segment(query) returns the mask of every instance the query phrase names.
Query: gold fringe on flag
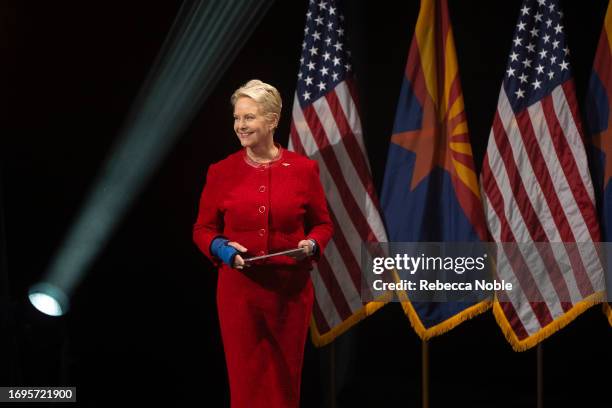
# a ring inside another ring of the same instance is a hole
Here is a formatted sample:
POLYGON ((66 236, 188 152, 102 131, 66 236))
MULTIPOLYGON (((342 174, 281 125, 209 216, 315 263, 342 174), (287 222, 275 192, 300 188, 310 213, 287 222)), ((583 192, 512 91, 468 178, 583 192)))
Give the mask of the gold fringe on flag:
POLYGON ((499 326, 507 340, 511 345, 514 350, 518 352, 525 351, 533 347, 567 325, 577 317, 592 306, 602 302, 604 298, 604 292, 596 292, 574 305, 572 309, 557 318, 534 334, 522 340, 519 340, 512 329, 504 313, 498 300, 493 303, 493 313, 499 326))

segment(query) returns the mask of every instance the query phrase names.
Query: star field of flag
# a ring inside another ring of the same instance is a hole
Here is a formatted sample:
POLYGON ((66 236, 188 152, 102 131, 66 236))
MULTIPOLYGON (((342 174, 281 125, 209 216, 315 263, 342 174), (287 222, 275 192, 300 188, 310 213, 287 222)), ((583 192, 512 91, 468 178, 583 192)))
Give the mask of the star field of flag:
POLYGON ((513 46, 509 58, 505 75, 504 86, 512 107, 516 112, 531 105, 550 93, 553 88, 562 83, 570 77, 569 61, 568 57, 569 52, 564 39, 564 27, 562 21, 563 14, 555 3, 545 0, 534 0, 529 2, 525 2, 519 14, 519 19, 512 42, 513 46))
POLYGON ((344 17, 333 4, 323 1, 310 0, 309 9, 306 15, 306 25, 304 31, 304 40, 302 44, 302 52, 300 60, 300 69, 298 75, 297 94, 302 108, 323 96, 350 75, 352 69, 350 61, 350 54, 345 43, 345 34, 343 26, 344 17))

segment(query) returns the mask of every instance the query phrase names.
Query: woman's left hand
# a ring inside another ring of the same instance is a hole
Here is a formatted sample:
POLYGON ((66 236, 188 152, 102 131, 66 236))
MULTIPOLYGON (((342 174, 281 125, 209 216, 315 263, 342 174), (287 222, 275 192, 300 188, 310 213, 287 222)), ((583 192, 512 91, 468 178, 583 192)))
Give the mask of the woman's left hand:
POLYGON ((314 248, 313 242, 307 239, 306 240, 302 240, 297 244, 298 248, 303 248, 304 254, 306 256, 312 255, 314 248))

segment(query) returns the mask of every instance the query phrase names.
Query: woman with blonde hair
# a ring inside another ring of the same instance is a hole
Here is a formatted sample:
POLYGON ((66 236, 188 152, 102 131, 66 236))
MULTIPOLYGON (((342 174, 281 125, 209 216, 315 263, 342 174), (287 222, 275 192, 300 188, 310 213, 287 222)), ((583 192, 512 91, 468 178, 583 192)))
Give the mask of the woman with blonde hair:
POLYGON ((243 148, 217 163, 210 165, 200 201, 198 217, 193 229, 193 238, 200 250, 218 267, 217 306, 228 371, 232 407, 298 407, 304 349, 314 296, 310 273, 312 264, 323 251, 332 234, 333 230, 316 162, 284 149, 272 138, 279 122, 282 106, 280 94, 274 87, 258 80, 251 80, 235 91, 231 98, 234 111, 234 130, 243 148), (283 255, 248 261, 253 258, 293 248, 303 249, 298 255, 288 256, 283 255))

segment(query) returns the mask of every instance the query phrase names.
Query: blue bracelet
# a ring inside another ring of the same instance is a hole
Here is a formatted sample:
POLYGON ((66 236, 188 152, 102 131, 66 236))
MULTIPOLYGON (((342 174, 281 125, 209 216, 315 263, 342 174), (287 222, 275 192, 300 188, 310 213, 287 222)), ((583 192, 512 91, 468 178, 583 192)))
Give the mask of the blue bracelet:
POLYGON ((211 254, 221 259, 223 262, 231 267, 233 266, 234 258, 238 254, 238 250, 233 247, 228 245, 229 240, 225 238, 221 237, 217 237, 211 242, 210 248, 211 254))

